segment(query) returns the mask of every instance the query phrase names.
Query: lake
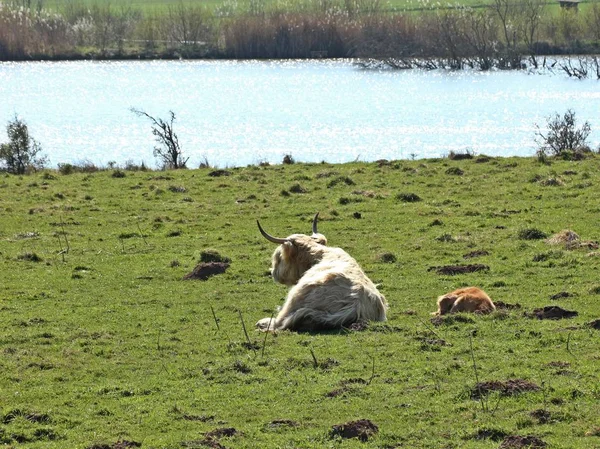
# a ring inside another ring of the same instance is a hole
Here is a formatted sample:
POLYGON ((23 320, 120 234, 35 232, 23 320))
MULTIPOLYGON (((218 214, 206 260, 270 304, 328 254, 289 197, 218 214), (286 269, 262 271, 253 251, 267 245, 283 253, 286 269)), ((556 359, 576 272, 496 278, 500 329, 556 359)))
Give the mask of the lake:
POLYGON ((593 129, 589 141, 595 149, 600 142, 600 83, 595 80, 578 80, 569 78, 561 72, 541 74, 522 71, 367 71, 359 68, 350 60, 319 61, 238 61, 14 62, 0 63, 0 142, 6 142, 5 126, 16 114, 28 124, 30 133, 42 146, 52 165, 87 161, 103 166, 113 161, 120 165, 128 161, 157 166, 153 155, 154 139, 149 121, 130 112, 132 107, 167 120, 171 109, 176 115, 174 129, 179 138, 184 156, 189 157, 188 167, 194 168, 204 160, 217 167, 240 166, 262 162, 280 163, 287 153, 300 162, 337 162, 436 157, 467 150, 492 156, 535 155, 535 124, 545 127, 547 116, 573 109, 580 123, 588 121, 593 129))

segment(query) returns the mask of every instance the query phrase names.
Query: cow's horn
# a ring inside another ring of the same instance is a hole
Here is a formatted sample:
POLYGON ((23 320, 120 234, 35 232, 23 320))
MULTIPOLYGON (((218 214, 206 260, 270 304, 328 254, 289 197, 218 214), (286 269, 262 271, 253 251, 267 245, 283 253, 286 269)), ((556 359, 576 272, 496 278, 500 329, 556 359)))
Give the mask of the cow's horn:
POLYGON ((271 242, 278 244, 283 244, 289 241, 287 240, 289 239, 273 237, 265 231, 264 230, 260 224, 260 223, 257 219, 257 224, 260 231, 263 236, 264 237, 271 242))
POLYGON ((313 220, 312 226, 312 230, 313 234, 318 234, 317 225, 317 221, 319 214, 319 212, 317 212, 313 220))

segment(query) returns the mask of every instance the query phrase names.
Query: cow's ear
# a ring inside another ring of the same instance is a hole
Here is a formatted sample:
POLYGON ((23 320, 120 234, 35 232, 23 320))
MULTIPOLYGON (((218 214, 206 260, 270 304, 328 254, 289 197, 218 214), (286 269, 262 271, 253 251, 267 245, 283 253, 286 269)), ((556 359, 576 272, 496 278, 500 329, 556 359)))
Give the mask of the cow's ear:
POLYGON ((297 252, 297 248, 296 244, 292 241, 287 241, 281 245, 283 251, 284 259, 287 260, 292 259, 290 258, 296 257, 295 256, 297 252))

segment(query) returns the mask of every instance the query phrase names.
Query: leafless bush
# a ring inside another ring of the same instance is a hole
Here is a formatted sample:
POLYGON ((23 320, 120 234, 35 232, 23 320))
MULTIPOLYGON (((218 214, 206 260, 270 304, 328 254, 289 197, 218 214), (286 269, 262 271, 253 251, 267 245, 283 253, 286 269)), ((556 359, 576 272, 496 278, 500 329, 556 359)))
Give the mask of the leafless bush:
POLYGON ((466 29, 465 36, 466 43, 474 57, 478 68, 482 70, 490 70, 494 65, 494 61, 497 51, 498 43, 497 39, 498 27, 491 10, 487 9, 478 10, 472 9, 465 10, 466 29))
POLYGON ((586 140, 591 132, 590 124, 586 121, 581 128, 577 128, 576 121, 575 112, 569 109, 562 117, 557 113, 553 116, 548 117, 547 122, 547 132, 542 131, 537 123, 536 141, 539 146, 538 153, 538 157, 552 156, 573 159, 581 158, 590 150, 586 140))
POLYGON ((175 116, 174 112, 170 111, 170 119, 166 121, 160 118, 156 118, 143 111, 131 107, 131 111, 137 115, 148 118, 152 124, 152 132, 158 145, 154 149, 153 155, 158 158, 164 168, 169 169, 181 169, 186 168, 186 164, 189 158, 183 158, 177 134, 173 131, 173 125, 175 120, 175 116))
POLYGON ((586 16, 589 33, 596 41, 600 41, 600 1, 594 0, 589 8, 586 16))
POLYGON ((570 57, 560 62, 559 65, 560 69, 564 71, 568 76, 580 79, 585 79, 589 77, 596 77, 596 79, 600 79, 600 61, 597 56, 592 56, 588 57, 580 56, 576 58, 570 57))
POLYGON ((583 27, 582 20, 577 12, 574 8, 561 8, 560 14, 556 18, 558 35, 557 38, 558 43, 568 46, 578 39, 576 38, 582 35, 583 27))
POLYGON ((163 27, 168 40, 174 43, 177 43, 179 47, 185 50, 197 50, 206 46, 213 41, 213 27, 210 21, 210 12, 205 8, 200 6, 186 5, 182 2, 174 5, 169 5, 166 16, 163 20, 163 27))

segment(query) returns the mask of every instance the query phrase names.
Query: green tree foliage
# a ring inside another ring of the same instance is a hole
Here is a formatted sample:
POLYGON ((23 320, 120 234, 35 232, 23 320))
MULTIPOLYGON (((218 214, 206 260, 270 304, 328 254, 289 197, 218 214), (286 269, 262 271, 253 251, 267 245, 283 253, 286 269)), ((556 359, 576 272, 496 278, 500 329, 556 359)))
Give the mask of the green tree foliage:
POLYGON ((0 162, 3 163, 5 170, 14 174, 24 174, 28 171, 43 168, 47 161, 45 157, 38 156, 41 151, 41 145, 30 136, 27 124, 22 120, 15 116, 13 120, 9 122, 6 128, 9 142, 0 145, 0 162))

